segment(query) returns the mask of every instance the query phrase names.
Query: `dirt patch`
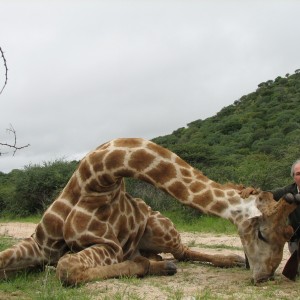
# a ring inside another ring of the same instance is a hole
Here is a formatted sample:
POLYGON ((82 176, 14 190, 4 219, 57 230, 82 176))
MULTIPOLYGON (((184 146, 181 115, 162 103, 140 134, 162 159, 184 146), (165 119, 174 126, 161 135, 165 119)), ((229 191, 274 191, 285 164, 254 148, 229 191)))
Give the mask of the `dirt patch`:
POLYGON ((0 223, 0 235, 4 235, 11 236, 11 237, 23 239, 23 238, 30 237, 34 232, 37 224, 29 223, 13 222, 10 222, 6 223, 0 223))
MULTIPOLYGON (((182 299, 186 300, 199 299, 261 299, 261 297, 267 299, 280 299, 284 298, 295 299, 299 299, 298 294, 299 284, 290 281, 280 274, 289 256, 289 252, 286 245, 284 249, 283 259, 276 273, 275 281, 269 282, 261 286, 253 286, 251 283, 251 275, 250 271, 243 268, 235 268, 229 269, 215 268, 207 264, 187 262, 188 263, 177 263, 178 271, 174 276, 158 277, 160 276, 148 276, 142 279, 130 278, 112 279, 94 282, 86 284, 85 288, 91 299, 143 299, 147 300, 158 299, 182 299)), ((237 235, 231 236, 182 232, 181 235, 183 243, 188 245, 193 249, 208 253, 221 253, 225 254, 234 253, 242 256, 244 255, 241 242, 237 235)), ((35 230, 36 224, 15 222, 13 223, 0 223, 0 235, 5 235, 17 238, 22 238, 29 237, 35 230)), ((168 259, 172 259, 171 255, 165 253, 164 258, 168 259)))

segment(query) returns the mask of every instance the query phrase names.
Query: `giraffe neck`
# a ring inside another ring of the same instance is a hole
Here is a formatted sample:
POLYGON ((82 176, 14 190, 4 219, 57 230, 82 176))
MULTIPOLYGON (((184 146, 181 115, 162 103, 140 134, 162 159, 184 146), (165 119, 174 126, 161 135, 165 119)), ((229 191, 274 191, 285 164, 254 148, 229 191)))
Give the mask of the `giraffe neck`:
POLYGON ((81 164, 78 170, 81 183, 85 183, 84 188, 89 191, 103 192, 108 190, 113 191, 112 187, 117 187, 122 177, 133 177, 145 181, 170 194, 184 204, 195 208, 205 213, 216 215, 229 220, 236 224, 242 221, 251 214, 258 213, 255 203, 254 197, 245 200, 241 198, 238 192, 240 187, 236 186, 222 185, 211 180, 170 151, 151 142, 141 139, 117 139, 101 146, 94 151, 88 154, 81 164))

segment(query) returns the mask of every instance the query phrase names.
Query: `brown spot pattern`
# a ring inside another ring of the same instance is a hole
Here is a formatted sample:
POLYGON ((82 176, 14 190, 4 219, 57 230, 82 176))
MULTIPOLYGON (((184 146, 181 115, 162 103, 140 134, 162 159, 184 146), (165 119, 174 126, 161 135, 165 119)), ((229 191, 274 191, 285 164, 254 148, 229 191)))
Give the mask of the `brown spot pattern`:
POLYGON ((189 193, 186 187, 182 182, 178 181, 173 183, 168 188, 168 189, 172 195, 173 195, 177 198, 183 200, 181 201, 186 201, 189 195, 189 193))
POLYGON ((232 191, 228 191, 227 194, 227 195, 231 197, 232 196, 234 196, 235 192, 236 191, 230 190, 232 191))
POLYGON ((149 143, 148 145, 147 143, 147 148, 153 151, 159 155, 160 156, 167 159, 170 159, 172 154, 170 151, 158 145, 153 143, 149 143))
POLYGON ((57 218, 57 216, 50 212, 49 212, 44 215, 43 220, 44 225, 46 232, 51 233, 51 236, 54 237, 58 237, 58 238, 62 237, 62 234, 63 222, 61 219, 57 218))
POLYGON ((206 185, 203 183, 199 181, 195 181, 190 185, 190 189, 193 193, 197 193, 201 191, 206 188, 206 185))
POLYGON ((142 145, 142 141, 140 139, 130 138, 121 138, 116 140, 115 139, 114 144, 116 147, 120 147, 133 148, 140 147, 142 145))
POLYGON ((212 205, 211 209, 213 212, 217 212, 219 213, 223 211, 228 208, 228 204, 226 202, 222 201, 218 201, 213 205, 212 205))
POLYGON ((78 172, 79 170, 80 178, 81 176, 82 181, 85 181, 91 177, 90 165, 89 164, 85 158, 80 164, 79 167, 78 172))
POLYGON ((183 178, 183 182, 187 184, 190 184, 193 180, 194 179, 188 178, 183 178))
POLYGON ((126 170, 120 169, 122 170, 118 170, 114 173, 115 177, 135 177, 135 175, 136 175, 134 171, 130 170, 126 170))
POLYGON ((176 170, 174 166, 171 163, 161 162, 160 163, 158 166, 147 172, 147 176, 148 175, 155 181, 161 184, 164 184, 175 177, 176 177, 176 170))
POLYGON ((56 213, 58 215, 63 219, 67 218, 66 217, 69 213, 71 209, 71 208, 62 201, 58 201, 60 200, 56 201, 55 201, 52 206, 52 211, 56 213))
POLYGON ((127 237, 129 233, 128 230, 128 226, 127 219, 125 215, 121 215, 119 218, 118 223, 119 228, 118 239, 121 241, 127 237))
POLYGON ((222 189, 222 185, 218 183, 214 182, 212 182, 211 185, 212 188, 217 189, 222 189))
POLYGON ((175 163, 184 168, 189 169, 191 168, 189 164, 188 164, 183 160, 181 158, 177 156, 175 160, 175 163))
POLYGON ((91 212, 90 213, 97 209, 102 208, 100 207, 108 203, 108 199, 106 195, 100 195, 98 196, 85 196, 81 198, 78 204, 78 207, 80 207, 87 211, 87 212, 91 212))
POLYGON ((109 170, 111 170, 119 168, 123 165, 126 152, 123 150, 116 150, 108 154, 105 160, 105 167, 109 170))
POLYGON ((88 191, 94 192, 102 190, 101 189, 101 187, 96 179, 93 179, 87 184, 86 189, 88 191))
POLYGON ((180 171, 183 177, 191 177, 192 175, 190 170, 189 169, 181 168, 180 167, 180 171))
POLYGON ((138 172, 142 171, 148 167, 152 163, 155 158, 155 156, 151 154, 150 154, 143 149, 139 150, 138 150, 133 153, 129 161, 129 167, 130 167, 137 170, 138 172))
POLYGON ((116 209, 114 209, 111 214, 108 220, 109 223, 111 224, 115 224, 118 219, 119 215, 119 211, 116 209))
POLYGON ((74 219, 73 226, 74 226, 77 233, 81 233, 86 230, 89 222, 91 218, 92 217, 88 214, 84 213, 80 211, 76 211, 74 215, 74 219))
POLYGON ((102 236, 106 233, 107 229, 107 227, 106 223, 98 221, 99 220, 93 220, 90 224, 88 228, 89 231, 95 233, 97 233, 98 236, 102 236))
POLYGON ((104 157, 108 152, 108 150, 103 151, 102 149, 96 152, 91 153, 88 158, 90 163, 93 168, 94 172, 99 172, 103 171, 104 167, 103 163, 104 159, 104 157))
POLYGON ((194 175, 196 178, 197 179, 203 182, 208 182, 209 180, 203 173, 199 171, 194 169, 194 175))
POLYGON ((45 240, 46 236, 45 237, 45 232, 40 224, 39 224, 36 229, 35 235, 36 233, 36 239, 40 242, 38 243, 43 244, 45 240))
POLYGON ((229 199, 228 197, 228 202, 233 205, 236 205, 240 203, 240 198, 238 197, 230 197, 229 199))
POLYGON ((225 193, 221 190, 219 189, 215 189, 214 192, 215 196, 218 197, 224 197, 225 195, 225 193))
POLYGON ((208 206, 207 205, 211 203, 213 198, 212 192, 209 190, 207 190, 207 191, 199 195, 195 195, 193 199, 193 202, 198 205, 204 207, 204 208, 208 206))
POLYGON ((62 198, 64 198, 68 199, 71 203, 73 205, 75 205, 80 197, 81 195, 81 189, 77 179, 76 176, 73 175, 70 180, 63 192, 62 194, 62 198))

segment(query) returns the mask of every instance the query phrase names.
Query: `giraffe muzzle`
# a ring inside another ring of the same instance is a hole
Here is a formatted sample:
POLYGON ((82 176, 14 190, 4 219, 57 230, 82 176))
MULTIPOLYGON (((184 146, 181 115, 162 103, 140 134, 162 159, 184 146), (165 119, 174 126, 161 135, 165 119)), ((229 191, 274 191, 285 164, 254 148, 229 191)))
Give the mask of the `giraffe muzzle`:
POLYGON ((256 285, 257 284, 263 283, 269 281, 273 281, 274 279, 274 274, 270 275, 264 275, 257 278, 252 278, 251 280, 252 284, 256 285))

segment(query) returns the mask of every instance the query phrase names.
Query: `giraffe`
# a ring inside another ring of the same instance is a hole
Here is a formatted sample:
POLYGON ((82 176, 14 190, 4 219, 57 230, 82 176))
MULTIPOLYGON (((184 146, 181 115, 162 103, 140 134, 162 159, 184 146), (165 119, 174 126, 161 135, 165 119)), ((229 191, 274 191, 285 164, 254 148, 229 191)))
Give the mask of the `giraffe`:
POLYGON ((141 199, 131 197, 125 190, 124 177, 131 177, 145 181, 168 193, 184 204, 206 213, 216 215, 229 220, 236 225, 251 268, 254 283, 264 281, 272 277, 282 258, 284 244, 293 234, 292 228, 286 224, 287 214, 297 207, 294 202, 282 199, 278 202, 273 201, 271 194, 266 192, 250 192, 241 186, 230 184, 222 185, 211 180, 170 151, 152 142, 139 138, 119 138, 103 144, 85 156, 61 193, 45 212, 33 235, 10 248, 0 252, 0 277, 4 278, 22 269, 47 265, 55 265, 58 278, 66 285, 74 285, 95 280, 122 276, 171 275, 176 274, 176 266, 173 261, 163 260, 159 257, 160 252, 171 253, 176 260, 208 262, 215 266, 226 267, 244 265, 244 258, 237 255, 213 255, 191 250, 181 242, 179 234, 171 221, 159 212, 153 210, 141 199), (247 191, 247 198, 243 198, 242 191, 247 191))

